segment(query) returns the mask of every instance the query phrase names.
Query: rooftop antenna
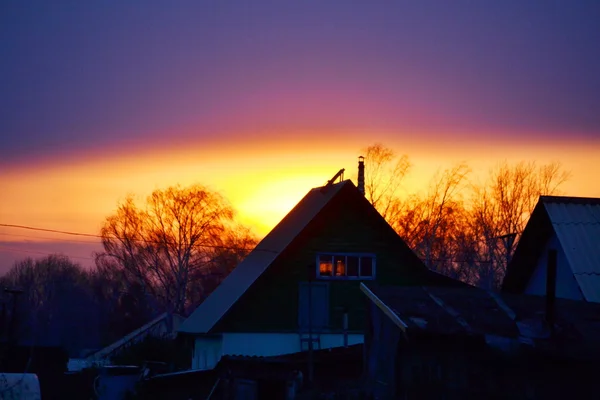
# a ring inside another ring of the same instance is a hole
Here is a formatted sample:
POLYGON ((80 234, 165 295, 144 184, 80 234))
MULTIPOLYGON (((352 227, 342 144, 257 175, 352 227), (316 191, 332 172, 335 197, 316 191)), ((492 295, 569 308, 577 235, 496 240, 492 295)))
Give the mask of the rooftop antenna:
POLYGON ((322 189, 321 191, 323 192, 329 187, 334 184, 335 180, 339 178, 340 178, 340 182, 343 181, 343 175, 345 170, 346 169, 342 168, 332 177, 322 189))

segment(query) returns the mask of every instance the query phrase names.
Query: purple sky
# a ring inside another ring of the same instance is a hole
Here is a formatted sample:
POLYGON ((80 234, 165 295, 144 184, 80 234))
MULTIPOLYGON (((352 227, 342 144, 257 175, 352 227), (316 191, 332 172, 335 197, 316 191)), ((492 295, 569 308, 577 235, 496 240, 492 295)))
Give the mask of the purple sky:
MULTIPOLYGON (((470 147, 473 154, 491 160, 498 153, 506 158, 526 148, 526 157, 537 158, 524 144, 544 144, 571 141, 578 146, 555 146, 560 157, 583 162, 566 166, 577 170, 578 187, 592 186, 600 166, 593 152, 600 147, 600 0, 501 0, 438 0, 372 1, 336 0, 160 1, 4 0, 0 4, 0 187, 22 187, 0 194, 0 222, 42 224, 49 228, 95 230, 103 217, 128 190, 141 190, 140 181, 155 188, 162 173, 151 168, 130 170, 124 182, 114 178, 126 174, 110 157, 116 148, 125 153, 129 164, 139 163, 139 153, 159 154, 169 145, 182 145, 186 149, 204 149, 225 160, 223 170, 210 170, 208 176, 245 170, 234 162, 237 154, 266 148, 277 156, 285 146, 302 155, 317 149, 336 149, 331 143, 393 142, 401 153, 423 143, 421 155, 436 152, 434 157, 470 147), (100 159, 103 168, 75 171, 75 156, 80 160, 100 159), (89 228, 64 227, 47 221, 77 221, 87 218, 89 228), (46 216, 51 201, 68 208, 46 216), (489 139, 505 139, 512 149, 496 147, 489 139), (300 134, 303 144, 281 141, 300 134), (43 175, 64 161, 67 169, 43 175), (14 220, 4 221, 9 210, 14 220), (359 141, 349 135, 359 131, 359 141)), ((18 258, 65 251, 77 261, 89 265, 92 244, 64 241, 53 243, 13 242, 14 236, 0 236, 0 272, 18 258)), ((185 167, 173 174, 179 181, 187 174, 203 179, 205 170, 185 167)), ((266 162, 258 179, 270 179, 266 162)), ((247 213, 260 220, 259 210, 248 208, 247 213)), ((349 159, 354 160, 353 150, 343 149, 349 159)), ((281 167, 294 168, 283 160, 281 167)))
POLYGON ((522 137, 523 132, 535 137, 571 134, 584 139, 598 139, 600 127, 600 1, 379 1, 180 1, 45 1, 7 0, 0 7, 0 159, 5 163, 27 163, 38 157, 83 152, 118 146, 136 148, 156 142, 183 140, 190 135, 199 140, 225 132, 274 127, 395 129, 464 130, 475 136, 499 130, 522 137))

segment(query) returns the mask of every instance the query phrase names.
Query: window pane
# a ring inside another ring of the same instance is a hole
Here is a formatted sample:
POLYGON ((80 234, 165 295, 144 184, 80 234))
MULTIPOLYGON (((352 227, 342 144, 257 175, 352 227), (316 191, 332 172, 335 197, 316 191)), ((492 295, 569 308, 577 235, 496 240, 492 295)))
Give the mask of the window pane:
POLYGON ((332 276, 332 272, 333 268, 332 259, 333 257, 329 255, 323 255, 319 256, 319 272, 321 276, 332 276))
POLYGON ((360 276, 365 277, 372 277, 373 273, 372 262, 372 258, 370 257, 361 257, 360 260, 360 276))
POLYGON ((359 272, 358 265, 359 261, 358 257, 352 256, 348 256, 347 259, 347 276, 356 277, 358 277, 358 270, 359 272))
POLYGON ((345 256, 335 256, 334 259, 334 275, 337 276, 345 276, 345 272, 346 268, 345 263, 345 256))

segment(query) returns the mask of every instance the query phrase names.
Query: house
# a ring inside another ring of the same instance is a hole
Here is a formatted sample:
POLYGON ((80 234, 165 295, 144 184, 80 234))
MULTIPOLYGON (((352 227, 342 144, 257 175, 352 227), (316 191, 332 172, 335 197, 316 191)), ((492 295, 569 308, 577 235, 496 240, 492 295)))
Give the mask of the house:
POLYGON ((593 302, 600 302, 600 198, 587 198, 548 196, 541 196, 529 220, 507 269, 502 288, 503 292, 542 295, 546 292, 546 281, 556 280, 556 297, 593 302), (548 274, 547 264, 550 259, 555 261, 555 269, 548 274))
POLYGON ((191 336, 194 342, 192 369, 212 369, 223 355, 272 356, 301 352, 310 348, 324 349, 363 342, 364 305, 358 288, 361 281, 373 281, 398 285, 443 284, 452 281, 429 271, 364 196, 364 162, 359 158, 359 188, 349 180, 342 180, 343 169, 324 186, 311 189, 304 197, 183 323, 179 330, 180 334, 191 336))
POLYGON ((586 398, 600 389, 600 383, 594 376, 600 351, 600 304, 577 301, 524 295, 500 294, 473 287, 382 287, 368 283, 361 283, 361 289, 367 299, 367 321, 365 329, 365 392, 376 398, 433 399, 474 398, 514 399, 563 398, 586 398))

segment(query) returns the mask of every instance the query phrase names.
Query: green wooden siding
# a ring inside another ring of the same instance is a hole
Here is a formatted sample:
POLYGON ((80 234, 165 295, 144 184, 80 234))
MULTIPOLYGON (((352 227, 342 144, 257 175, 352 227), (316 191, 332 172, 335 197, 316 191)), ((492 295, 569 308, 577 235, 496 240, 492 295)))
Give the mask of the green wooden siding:
MULTIPOLYGON (((376 257, 376 283, 381 284, 404 285, 427 285, 424 266, 420 261, 358 191, 352 186, 347 186, 340 191, 305 229, 218 323, 212 331, 219 332, 296 332, 298 328, 298 283, 307 281, 309 264, 316 269, 316 254, 321 253, 373 253, 376 257)), ((329 302, 330 324, 329 331, 342 331, 343 307, 349 308, 349 330, 362 332, 365 318, 364 297, 359 288, 361 280, 337 280, 329 279, 329 302)))

